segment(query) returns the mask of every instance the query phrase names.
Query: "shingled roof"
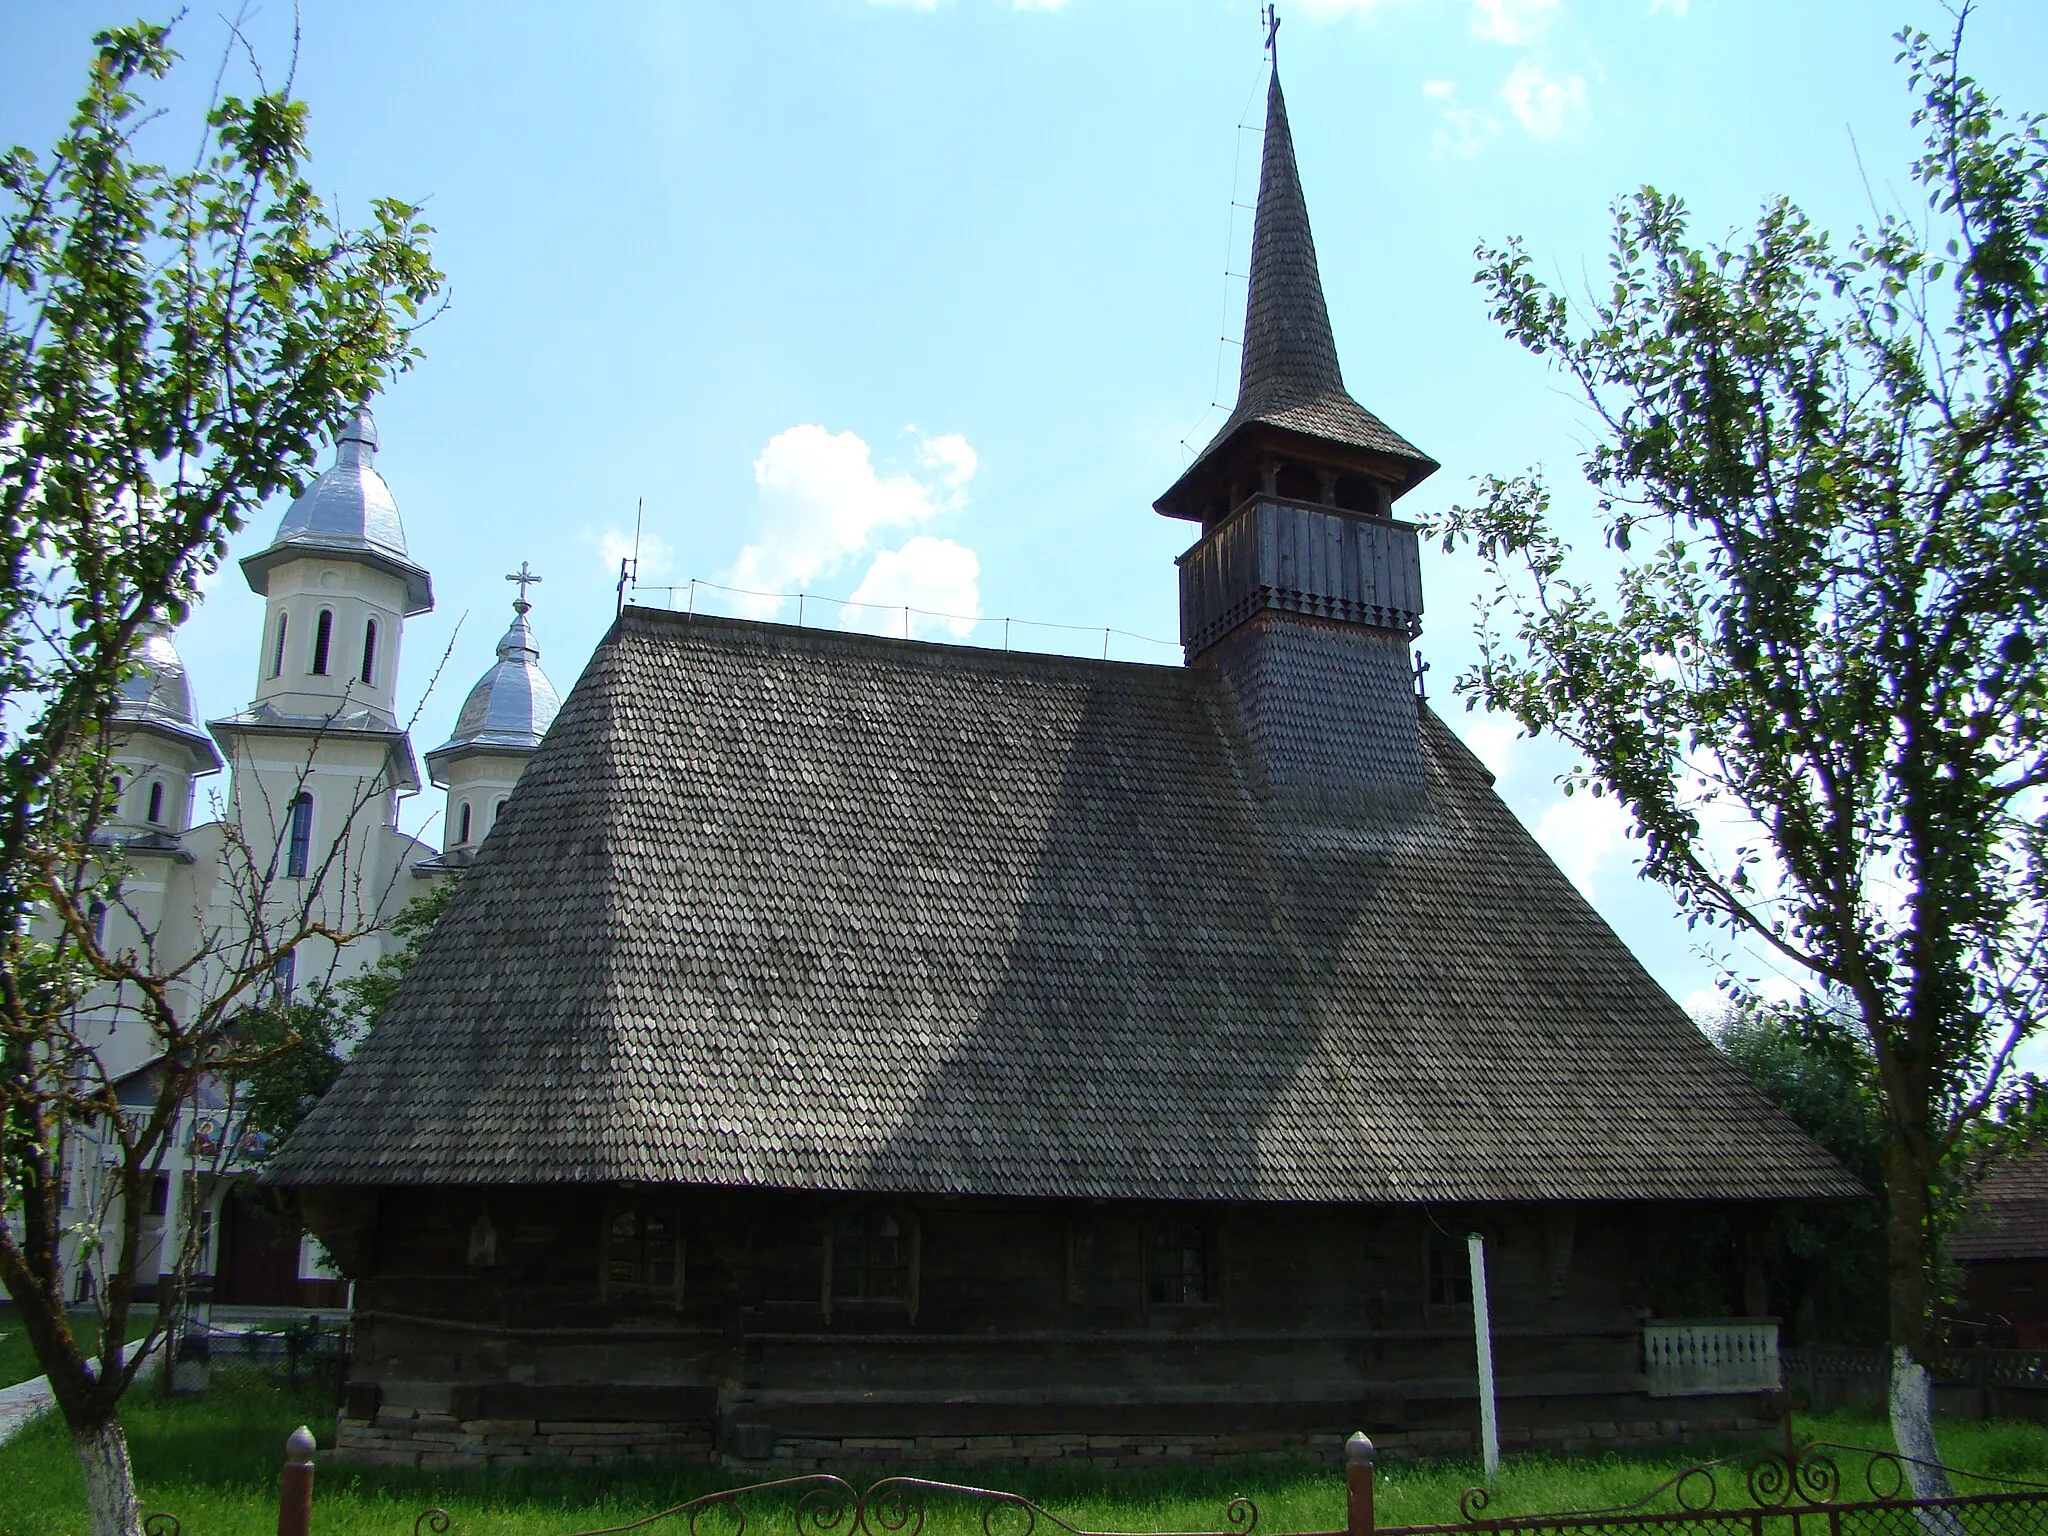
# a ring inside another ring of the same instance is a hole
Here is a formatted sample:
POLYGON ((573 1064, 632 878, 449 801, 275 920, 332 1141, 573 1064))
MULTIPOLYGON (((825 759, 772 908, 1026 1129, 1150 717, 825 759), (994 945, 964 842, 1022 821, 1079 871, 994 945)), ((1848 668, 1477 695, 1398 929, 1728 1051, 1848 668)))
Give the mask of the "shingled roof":
POLYGON ((651 1181, 818 1190, 1233 1200, 1753 1199, 1858 1195, 1862 1190, 1710 1047, 1495 797, 1486 770, 1425 710, 1426 793, 1289 801, 1262 787, 1232 708, 1212 671, 1004 653, 628 609, 593 658, 383 1021, 282 1154, 273 1177, 297 1185, 651 1181))
POLYGON ((1158 504, 1163 511, 1179 505, 1181 487, 1203 475, 1209 462, 1248 426, 1262 425, 1299 433, 1322 441, 1383 454, 1406 465, 1409 486, 1436 470, 1438 463, 1359 404, 1344 386, 1277 69, 1271 78, 1250 267, 1238 398, 1224 425, 1158 504))
POLYGON ((1951 1236, 1948 1243, 1950 1257, 1960 1262, 2048 1258, 2048 1148, 2035 1148, 1997 1167, 1985 1177, 1972 1202, 1970 1215, 1951 1236))

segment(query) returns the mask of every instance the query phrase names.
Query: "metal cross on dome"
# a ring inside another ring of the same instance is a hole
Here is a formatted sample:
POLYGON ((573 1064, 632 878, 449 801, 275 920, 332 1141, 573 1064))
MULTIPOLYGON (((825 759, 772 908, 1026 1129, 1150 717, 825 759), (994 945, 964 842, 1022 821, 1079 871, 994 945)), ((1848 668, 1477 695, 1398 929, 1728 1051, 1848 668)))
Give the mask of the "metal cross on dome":
POLYGON ((1269 4, 1262 8, 1261 20, 1266 29, 1265 46, 1277 67, 1277 33, 1282 22, 1277 13, 1277 4, 1269 4))
POLYGON ((505 580, 519 584, 520 591, 517 604, 522 612, 529 606, 527 599, 527 589, 530 585, 542 582, 543 578, 531 572, 529 562, 523 561, 518 572, 506 575, 505 580))

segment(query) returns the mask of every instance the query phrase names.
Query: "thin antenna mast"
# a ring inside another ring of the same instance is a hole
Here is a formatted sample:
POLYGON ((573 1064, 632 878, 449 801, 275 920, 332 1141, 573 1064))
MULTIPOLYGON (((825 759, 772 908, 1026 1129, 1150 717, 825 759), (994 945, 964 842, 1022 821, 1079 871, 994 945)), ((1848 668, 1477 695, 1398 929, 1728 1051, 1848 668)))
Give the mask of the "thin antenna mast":
POLYGON ((615 618, 623 614, 624 593, 629 583, 637 585, 640 556, 641 536, 644 513, 644 496, 636 501, 635 535, 631 557, 621 557, 615 608, 615 618))

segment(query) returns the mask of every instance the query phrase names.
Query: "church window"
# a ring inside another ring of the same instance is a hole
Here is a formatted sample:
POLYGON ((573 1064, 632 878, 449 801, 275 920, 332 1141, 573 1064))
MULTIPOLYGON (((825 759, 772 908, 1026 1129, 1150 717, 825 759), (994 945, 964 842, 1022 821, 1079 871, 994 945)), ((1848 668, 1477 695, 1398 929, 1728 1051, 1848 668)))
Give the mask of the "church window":
POLYGON ((276 677, 280 675, 284 667, 288 626, 288 615, 280 611, 278 618, 271 676, 276 677))
POLYGON ((309 793, 302 792, 291 802, 288 827, 287 876, 293 878, 305 878, 308 869, 312 831, 313 799, 309 793))
POLYGON ((157 1173, 153 1178, 149 1188, 146 1207, 146 1215, 154 1217, 162 1217, 168 1214, 170 1185, 170 1175, 166 1173, 157 1173))
POLYGON ((1431 1307, 1469 1307, 1472 1303, 1471 1271, 1468 1245, 1465 1239, 1431 1225, 1428 1237, 1428 1298, 1431 1307))
POLYGON ((468 803, 464 803, 460 809, 458 845, 468 845, 471 835, 471 820, 472 808, 468 803))
POLYGON ((164 786, 160 780, 151 784, 148 805, 148 821, 159 824, 163 821, 164 786))
POLYGON ((607 1292, 636 1291, 675 1293, 678 1280, 680 1247, 673 1218, 663 1211, 638 1205, 614 1209, 608 1217, 605 1246, 605 1276, 607 1292))
POLYGON ((295 989, 295 952, 287 951, 277 957, 273 966, 273 981, 276 997, 279 1002, 288 1004, 292 999, 295 989))
POLYGON ((505 798, 500 798, 494 804, 492 810, 491 825, 495 826, 496 822, 506 803, 505 798))
POLYGON ((886 1209, 842 1212, 831 1222, 829 1250, 829 1294, 835 1301, 910 1303, 913 1284, 913 1235, 906 1219, 886 1209))
POLYGON ((373 618, 366 621, 363 648, 363 657, 360 675, 361 681, 366 685, 374 685, 375 677, 375 665, 378 630, 376 620, 373 618))
POLYGON ((328 675, 333 627, 333 615, 331 611, 322 609, 317 618, 311 671, 315 675, 328 675))
POLYGON ((1212 1247, 1207 1229, 1200 1222, 1173 1220, 1159 1223, 1152 1230, 1147 1256, 1147 1300, 1154 1305, 1204 1304, 1215 1300, 1212 1247))
POLYGON ((104 945, 107 932, 108 908, 104 902, 96 900, 90 904, 88 918, 94 944, 99 947, 104 945))

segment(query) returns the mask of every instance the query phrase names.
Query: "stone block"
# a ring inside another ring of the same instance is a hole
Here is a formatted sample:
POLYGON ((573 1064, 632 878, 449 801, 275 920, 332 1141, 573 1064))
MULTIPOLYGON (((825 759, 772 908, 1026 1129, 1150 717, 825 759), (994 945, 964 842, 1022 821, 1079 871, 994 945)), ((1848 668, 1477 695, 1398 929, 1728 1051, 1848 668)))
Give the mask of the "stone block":
POLYGON ((487 1459, 476 1454, 459 1451, 430 1451, 420 1455, 418 1466, 424 1471, 454 1471, 475 1470, 487 1465, 487 1459))
POLYGON ((466 1421, 465 1428, 474 1433, 494 1437, 533 1436, 537 1431, 536 1421, 531 1419, 477 1419, 466 1421))
POLYGON ((417 1415, 417 1410, 411 1407, 386 1404, 380 1407, 372 1423, 379 1427, 408 1426, 417 1415))

